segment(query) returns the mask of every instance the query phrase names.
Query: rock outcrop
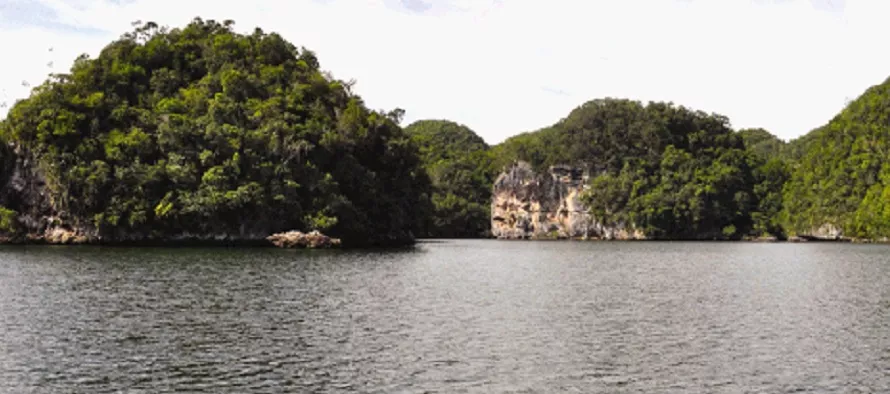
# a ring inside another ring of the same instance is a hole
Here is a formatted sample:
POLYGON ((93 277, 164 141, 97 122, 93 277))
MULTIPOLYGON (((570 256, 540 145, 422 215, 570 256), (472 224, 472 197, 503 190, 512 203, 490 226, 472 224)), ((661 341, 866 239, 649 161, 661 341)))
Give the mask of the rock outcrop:
POLYGON ((313 231, 309 233, 303 233, 299 231, 290 231, 271 235, 267 239, 276 246, 283 248, 330 248, 340 246, 341 241, 335 238, 331 238, 317 231, 313 231))
POLYGON ((46 190, 44 178, 31 161, 17 152, 6 166, 8 172, 3 174, 3 188, 0 194, 0 205, 10 208, 18 212, 18 220, 22 226, 31 231, 42 230, 50 225, 49 220, 53 210, 46 190))
POLYGON ((509 168, 496 179, 493 186, 491 221, 493 236, 502 239, 566 239, 571 238, 592 239, 641 239, 646 238, 641 231, 618 226, 605 226, 595 219, 581 201, 581 195, 588 186, 588 175, 582 169, 566 166, 552 166, 546 174, 536 174, 528 163, 518 162, 509 168))
POLYGON ((846 238, 844 235, 843 230, 839 227, 829 223, 826 223, 818 228, 814 228, 809 234, 804 234, 809 237, 820 240, 842 240, 846 238))
POLYGON ((800 233, 793 237, 789 238, 789 241, 801 242, 814 241, 839 242, 881 242, 881 239, 859 239, 847 236, 842 228, 830 223, 825 223, 817 228, 814 226, 810 231, 800 233))
POLYGON ((92 231, 67 224, 63 217, 62 210, 55 206, 49 195, 43 173, 25 153, 13 147, 5 147, 5 161, 1 167, 5 170, 0 176, 0 206, 17 211, 17 224, 23 233, 14 236, 4 235, 2 241, 12 243, 84 244, 94 241, 95 237, 92 231))

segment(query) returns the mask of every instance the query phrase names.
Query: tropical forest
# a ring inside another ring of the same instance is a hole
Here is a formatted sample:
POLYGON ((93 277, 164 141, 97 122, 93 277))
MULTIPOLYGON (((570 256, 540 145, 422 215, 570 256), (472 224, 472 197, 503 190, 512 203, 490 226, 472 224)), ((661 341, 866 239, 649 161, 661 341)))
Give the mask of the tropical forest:
POLYGON ((522 131, 493 147, 467 126, 444 119, 421 120, 403 126, 404 110, 373 110, 352 90, 353 82, 332 78, 312 51, 257 28, 250 34, 235 33, 234 22, 196 19, 186 26, 171 28, 147 22, 108 44, 94 59, 86 55, 77 58, 69 72, 53 74, 27 98, 16 102, 0 125, 0 232, 6 241, 41 241, 41 235, 62 227, 86 242, 122 242, 196 240, 250 242, 286 230, 317 231, 342 239, 345 246, 407 245, 419 238, 478 238, 491 236, 492 186, 507 167, 522 161, 539 173, 559 165, 580 168, 588 175, 582 199, 590 215, 605 225, 630 223, 651 239, 782 239, 828 232, 850 239, 885 240, 890 231, 890 79, 867 90, 825 125, 787 143, 764 129, 733 129, 729 118, 666 102, 644 102, 621 98, 597 98, 582 104, 546 129, 522 131))

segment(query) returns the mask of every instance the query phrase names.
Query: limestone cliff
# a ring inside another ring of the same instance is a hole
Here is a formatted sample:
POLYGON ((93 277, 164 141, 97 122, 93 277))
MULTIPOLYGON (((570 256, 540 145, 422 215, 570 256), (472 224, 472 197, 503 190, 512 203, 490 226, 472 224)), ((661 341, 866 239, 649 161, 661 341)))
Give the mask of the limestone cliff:
POLYGON ((605 227, 589 214, 580 197, 588 183, 588 176, 582 169, 565 166, 552 166, 546 174, 536 174, 528 163, 518 162, 499 175, 493 186, 491 221, 493 236, 502 239, 531 239, 552 238, 641 239, 645 236, 639 231, 629 231, 622 227, 605 227))
POLYGON ((47 188, 46 181, 41 170, 34 164, 29 155, 9 146, 4 155, 3 171, 0 175, 0 205, 18 212, 17 224, 22 233, 12 237, 3 234, 0 239, 6 242, 43 242, 55 244, 87 243, 93 241, 96 237, 93 230, 70 224, 64 217, 64 210, 59 208, 52 200, 47 188))

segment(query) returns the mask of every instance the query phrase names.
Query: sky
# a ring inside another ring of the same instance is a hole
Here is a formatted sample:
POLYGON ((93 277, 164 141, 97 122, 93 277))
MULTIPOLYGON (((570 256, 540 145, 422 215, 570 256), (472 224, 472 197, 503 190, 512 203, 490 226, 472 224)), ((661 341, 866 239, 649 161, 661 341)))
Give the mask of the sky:
POLYGON ((204 19, 235 20, 235 31, 250 32, 256 27, 280 33, 292 43, 315 51, 323 68, 339 79, 358 81, 354 89, 372 109, 390 110, 397 107, 406 110, 405 125, 417 119, 449 119, 469 126, 490 143, 497 143, 512 135, 549 126, 586 101, 607 96, 645 101, 666 101, 728 116, 735 128, 762 127, 787 140, 803 134, 827 122, 850 100, 890 76, 890 55, 885 40, 890 34, 890 0, 256 0, 250 1, 188 0, 0 0, 0 107, 1 118, 16 99, 23 98, 51 72, 66 72, 79 53, 96 56, 103 46, 130 30, 132 21, 151 21, 172 27, 182 26, 198 15, 204 19))

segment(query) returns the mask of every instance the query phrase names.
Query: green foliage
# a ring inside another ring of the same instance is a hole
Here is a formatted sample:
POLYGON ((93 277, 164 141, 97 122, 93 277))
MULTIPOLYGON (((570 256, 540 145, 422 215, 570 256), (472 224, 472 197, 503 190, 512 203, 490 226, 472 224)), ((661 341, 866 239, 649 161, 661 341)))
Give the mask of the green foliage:
POLYGON ((739 130, 738 134, 741 136, 747 148, 763 160, 767 160, 774 158, 782 157, 787 145, 784 141, 780 139, 766 130, 757 128, 758 129, 747 129, 739 130))
POLYGON ((647 105, 631 100, 603 99, 588 102, 570 113, 568 117, 551 127, 511 138, 496 148, 496 163, 501 165, 517 159, 528 161, 539 171, 556 164, 567 164, 584 167, 591 175, 591 186, 582 198, 594 216, 608 225, 634 225, 652 238, 740 238, 752 229, 750 210, 755 207, 753 157, 745 148, 742 138, 731 130, 725 117, 694 111, 668 103, 651 103, 647 105))
POLYGON ((795 162, 801 160, 807 153, 811 144, 815 142, 815 138, 818 133, 814 132, 810 132, 799 137, 791 140, 786 144, 783 150, 783 157, 788 160, 795 162))
POLYGON ((423 163, 435 163, 441 161, 452 161, 460 159, 473 152, 482 151, 489 149, 488 144, 472 130, 465 126, 446 120, 420 120, 409 125, 404 129, 418 145, 423 163))
MULTIPOLYGON (((10 200, 4 195, 8 193, 0 193, 0 235, 6 236, 15 235, 21 230, 17 219, 18 214, 14 209, 10 209, 8 204, 16 202, 10 200)), ((15 155, 10 149, 5 137, 5 132, 6 128, 5 123, 0 123, 0 186, 6 188, 10 176, 14 166, 15 159, 15 155)))
POLYGON ((767 234, 782 238, 786 236, 784 228, 780 219, 780 215, 783 209, 783 188, 790 175, 791 168, 788 161, 779 157, 775 157, 765 161, 759 160, 759 165, 755 170, 756 183, 754 187, 754 194, 758 205, 751 213, 754 226, 753 230, 754 235, 763 235, 767 234))
POLYGON ((368 110, 360 98, 349 92, 349 84, 325 76, 311 50, 298 49, 278 35, 257 30, 248 36, 234 33, 229 22, 196 19, 186 27, 169 30, 150 22, 106 46, 96 60, 80 56, 69 73, 56 75, 12 108, 3 127, 3 135, 35 158, 46 175, 53 200, 75 225, 94 227, 107 238, 128 236, 160 237, 182 233, 203 234, 265 235, 280 230, 322 228, 349 244, 375 244, 411 241, 412 226, 430 192, 415 147, 397 124, 399 111, 384 113, 368 110))
MULTIPOLYGON (((78 57, 69 73, 55 75, 12 108, 0 127, 0 180, 5 186, 15 162, 12 147, 43 174, 55 213, 67 224, 94 229, 106 239, 159 238, 184 234, 223 234, 254 237, 288 229, 320 229, 353 245, 410 242, 415 234, 438 237, 477 237, 489 231, 491 185, 498 171, 516 160, 528 161, 538 171, 564 164, 583 167, 590 176, 590 188, 582 198, 597 218, 607 224, 634 226, 654 238, 737 238, 749 235, 807 234, 828 223, 842 229, 847 237, 890 238, 890 80, 871 88, 827 124, 787 144, 761 128, 732 132, 727 118, 670 104, 611 99, 590 100, 549 128, 517 135, 492 148, 469 128, 447 121, 419 121, 402 130, 399 125, 405 111, 373 112, 351 90, 352 83, 337 80, 322 72, 317 57, 309 50, 297 48, 279 36, 257 30, 248 36, 233 32, 231 23, 197 19, 183 28, 167 29, 148 22, 105 47, 97 58, 78 57)), ((24 201, 0 193, 0 232, 18 231, 15 211, 25 212, 24 201)))
POLYGON ((431 214, 427 217, 422 217, 419 226, 423 235, 444 238, 475 237, 484 235, 490 229, 490 210, 491 188, 496 171, 492 164, 492 157, 487 144, 475 132, 464 126, 444 120, 426 120, 416 122, 406 127, 406 131, 420 148, 422 163, 432 182, 433 188, 431 214))
POLYGON ((881 238, 890 236, 890 211, 886 202, 890 196, 890 119, 890 78, 883 83, 872 87, 850 104, 826 125, 793 142, 796 147, 794 168, 785 187, 782 221, 792 233, 807 234, 820 227, 827 224, 841 228, 846 236, 868 238, 881 238))
POLYGON ((769 235, 784 239, 786 235, 779 217, 783 207, 783 187, 790 175, 789 154, 791 147, 782 140, 764 129, 743 129, 738 132, 744 142, 746 147, 752 154, 752 165, 755 179, 754 194, 755 205, 750 213, 753 224, 752 235, 758 236, 769 235))
POLYGON ((0 234, 14 234, 18 231, 17 216, 17 212, 2 206, 0 206, 0 234))

